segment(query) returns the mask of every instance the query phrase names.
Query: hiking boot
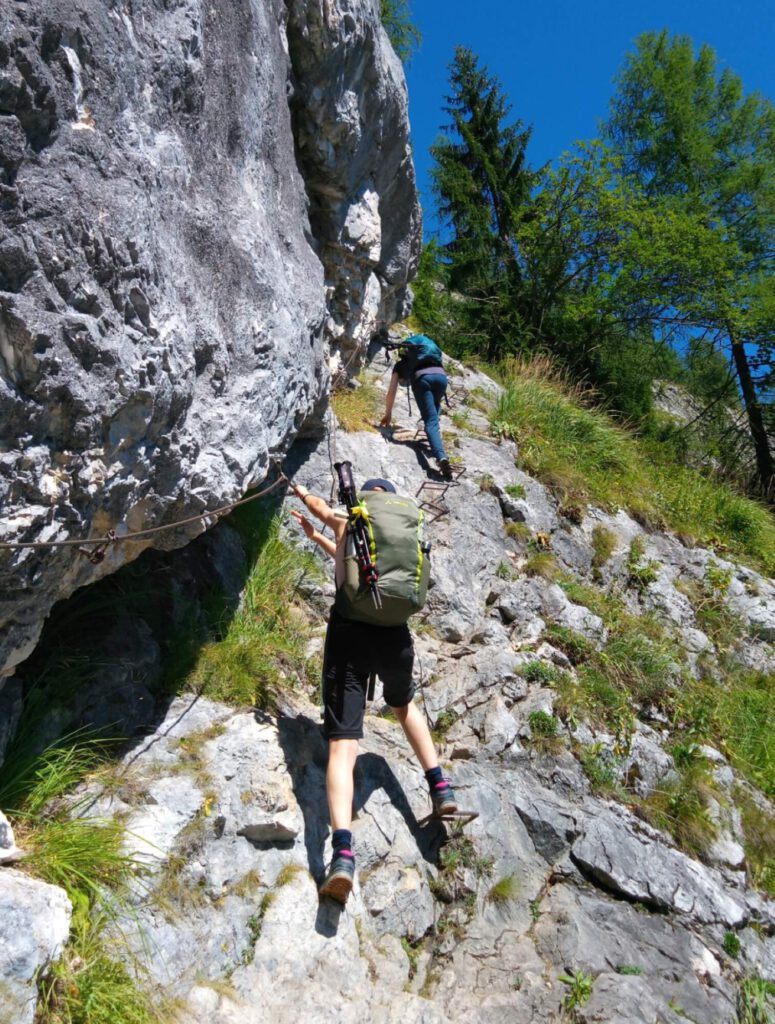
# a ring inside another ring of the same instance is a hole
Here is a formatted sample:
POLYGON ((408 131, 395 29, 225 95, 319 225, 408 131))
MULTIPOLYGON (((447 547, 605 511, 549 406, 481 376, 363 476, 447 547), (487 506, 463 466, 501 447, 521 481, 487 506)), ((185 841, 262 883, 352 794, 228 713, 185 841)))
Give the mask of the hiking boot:
POLYGON ((329 897, 344 905, 352 888, 354 875, 354 856, 348 851, 339 853, 334 856, 325 878, 319 889, 319 895, 329 897))
POLYGON ((454 813, 457 809, 457 801, 453 788, 448 781, 444 780, 436 784, 431 791, 431 796, 433 808, 433 813, 438 816, 454 813))
POLYGON ((451 465, 448 458, 443 458, 438 460, 438 468, 444 480, 451 481, 453 478, 451 465))

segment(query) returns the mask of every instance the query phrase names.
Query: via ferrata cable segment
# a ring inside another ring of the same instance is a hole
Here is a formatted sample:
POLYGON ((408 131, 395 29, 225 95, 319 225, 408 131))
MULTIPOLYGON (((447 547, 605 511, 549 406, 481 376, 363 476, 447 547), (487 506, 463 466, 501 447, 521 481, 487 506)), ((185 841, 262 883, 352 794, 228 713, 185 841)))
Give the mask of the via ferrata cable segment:
POLYGON ((382 602, 378 584, 378 574, 371 556, 369 539, 364 518, 364 511, 358 500, 352 473, 352 467, 349 461, 335 463, 339 484, 339 501, 347 507, 348 515, 348 533, 352 540, 359 567, 370 590, 375 607, 381 610, 382 602))
POLYGON ((41 541, 0 542, 0 551, 10 551, 22 549, 42 549, 66 547, 72 547, 94 564, 98 564, 104 559, 107 547, 111 544, 139 539, 195 523, 210 519, 217 523, 222 517, 236 508, 260 498, 275 490, 282 484, 288 484, 289 480, 280 467, 280 461, 275 459, 274 466, 278 473, 278 479, 265 488, 252 494, 247 497, 212 510, 206 510, 196 515, 170 523, 131 532, 119 533, 115 528, 110 530, 102 537, 41 541), (92 550, 87 545, 96 545, 92 550))

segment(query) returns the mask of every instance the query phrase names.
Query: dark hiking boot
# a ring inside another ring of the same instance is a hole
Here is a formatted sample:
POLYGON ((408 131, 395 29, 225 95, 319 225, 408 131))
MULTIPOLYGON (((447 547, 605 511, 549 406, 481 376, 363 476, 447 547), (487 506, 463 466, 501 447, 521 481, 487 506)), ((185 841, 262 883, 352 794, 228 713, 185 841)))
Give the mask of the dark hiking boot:
POLYGON ((319 889, 320 896, 327 896, 344 905, 347 900, 353 884, 355 859, 350 851, 341 851, 333 857, 325 878, 319 889))
POLYGON ((431 791, 431 796, 433 808, 433 813, 438 816, 447 814, 451 814, 457 811, 457 801, 453 788, 448 781, 444 780, 436 784, 431 791))
POLYGON ((438 468, 444 480, 451 481, 453 478, 451 465, 448 458, 443 458, 438 460, 438 468))

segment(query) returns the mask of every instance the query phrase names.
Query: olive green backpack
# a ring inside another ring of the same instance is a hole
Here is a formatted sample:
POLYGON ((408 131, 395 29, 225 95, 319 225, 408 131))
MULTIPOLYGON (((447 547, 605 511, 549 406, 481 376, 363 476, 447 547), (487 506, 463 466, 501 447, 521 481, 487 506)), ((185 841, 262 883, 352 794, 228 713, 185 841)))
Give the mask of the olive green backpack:
POLYGON ((423 540, 424 513, 414 498, 386 492, 368 491, 358 493, 357 515, 364 522, 368 534, 371 557, 378 575, 378 587, 383 607, 377 608, 360 569, 349 532, 345 542, 344 565, 344 580, 336 593, 335 610, 347 619, 387 626, 402 625, 425 604, 430 572, 430 544, 423 540))

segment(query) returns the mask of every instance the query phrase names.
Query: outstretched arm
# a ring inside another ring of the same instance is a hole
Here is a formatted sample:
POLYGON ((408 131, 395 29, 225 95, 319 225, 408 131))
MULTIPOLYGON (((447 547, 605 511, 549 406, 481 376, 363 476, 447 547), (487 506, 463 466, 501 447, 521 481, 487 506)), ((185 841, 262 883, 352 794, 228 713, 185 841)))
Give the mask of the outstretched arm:
POLYGON ((334 541, 326 537, 318 531, 306 516, 295 510, 291 510, 291 514, 301 526, 307 537, 315 542, 324 551, 333 558, 335 556, 336 546, 334 541))
POLYGON ((385 414, 380 422, 380 426, 389 427, 391 423, 393 406, 398 386, 398 374, 395 369, 392 374, 390 383, 386 399, 385 414))
MULTIPOLYGON (((304 504, 308 511, 331 529, 334 534, 333 543, 318 532, 321 541, 307 533, 317 543, 330 554, 334 554, 326 545, 333 544, 334 551, 337 544, 342 538, 346 530, 346 519, 339 517, 323 498, 312 494, 307 488, 301 485, 291 485, 294 492, 304 504)), ((307 532, 306 528, 302 522, 303 516, 293 512, 294 517, 302 524, 302 528, 307 532)))

